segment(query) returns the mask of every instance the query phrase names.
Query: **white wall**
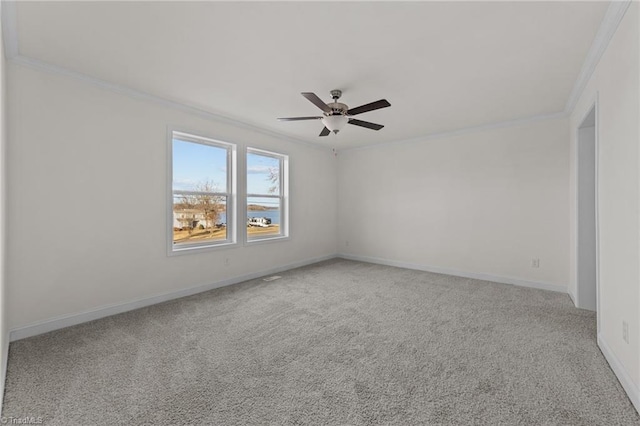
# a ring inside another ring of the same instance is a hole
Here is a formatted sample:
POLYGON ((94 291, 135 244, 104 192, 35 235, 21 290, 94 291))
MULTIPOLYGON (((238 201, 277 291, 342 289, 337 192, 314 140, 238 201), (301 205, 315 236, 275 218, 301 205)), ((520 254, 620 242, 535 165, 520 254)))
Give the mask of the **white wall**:
POLYGON ((13 329, 98 308, 208 284, 336 254, 336 196, 337 162, 332 152, 282 140, 220 122, 212 121, 154 103, 115 93, 71 78, 10 63, 8 174, 8 274, 9 326, 13 329), (166 222, 167 124, 240 145, 239 152, 247 145, 288 154, 290 158, 291 240, 284 241, 167 257, 166 222), (230 266, 225 266, 225 258, 230 258, 230 266))
POLYGON ((6 82, 7 78, 7 70, 4 48, 4 39, 2 27, 2 4, 0 4, 0 413, 4 395, 4 391, 8 353, 9 339, 8 324, 6 310, 5 287, 5 260, 6 252, 5 248, 6 240, 5 212, 6 210, 6 173, 5 161, 7 133, 7 106, 7 86, 6 82))
POLYGON ((530 284, 566 291, 568 280, 568 198, 569 168, 568 123, 566 119, 553 119, 503 128, 483 130, 425 141, 382 145, 339 152, 339 251, 351 257, 469 276, 479 276, 506 282, 526 281, 530 284), (540 258, 540 268, 531 268, 533 258, 540 258))
POLYGON ((639 209, 640 205, 639 162, 640 151, 638 147, 640 134, 638 124, 640 116, 639 19, 638 3, 633 1, 588 83, 570 117, 571 145, 571 187, 570 206, 572 255, 570 264, 571 290, 575 292, 576 284, 575 220, 576 216, 576 183, 575 178, 577 129, 597 98, 598 184, 599 269, 600 305, 599 320, 600 324, 599 341, 605 355, 638 409, 640 401, 638 390, 640 383, 640 274, 639 209), (629 323, 630 343, 625 343, 622 338, 622 321, 629 323))

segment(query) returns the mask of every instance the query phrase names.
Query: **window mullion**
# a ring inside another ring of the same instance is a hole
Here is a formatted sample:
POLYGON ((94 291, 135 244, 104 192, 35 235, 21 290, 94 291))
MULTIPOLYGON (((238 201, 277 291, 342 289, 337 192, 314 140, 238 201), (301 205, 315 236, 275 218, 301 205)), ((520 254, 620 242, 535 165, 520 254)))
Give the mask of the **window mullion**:
POLYGON ((264 194, 256 194, 250 193, 252 194, 247 194, 248 199, 249 198, 253 197, 254 198, 282 198, 282 195, 264 194))

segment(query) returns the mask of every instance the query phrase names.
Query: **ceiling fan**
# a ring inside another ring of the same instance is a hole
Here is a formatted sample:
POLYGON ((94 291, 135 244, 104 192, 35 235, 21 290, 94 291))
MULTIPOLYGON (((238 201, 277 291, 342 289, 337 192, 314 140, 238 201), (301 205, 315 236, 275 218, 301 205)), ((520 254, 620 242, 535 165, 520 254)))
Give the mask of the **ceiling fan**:
POLYGON ((342 91, 337 89, 330 92, 333 99, 332 103, 326 104, 315 94, 311 92, 305 92, 301 93, 303 96, 323 111, 323 116, 301 117, 277 118, 282 121, 321 120, 325 127, 318 136, 326 136, 333 132, 337 134, 347 123, 378 131, 383 128, 383 125, 373 123, 356 119, 351 117, 359 114, 391 106, 387 100, 383 99, 353 108, 349 108, 346 104, 337 102, 342 95, 342 91))

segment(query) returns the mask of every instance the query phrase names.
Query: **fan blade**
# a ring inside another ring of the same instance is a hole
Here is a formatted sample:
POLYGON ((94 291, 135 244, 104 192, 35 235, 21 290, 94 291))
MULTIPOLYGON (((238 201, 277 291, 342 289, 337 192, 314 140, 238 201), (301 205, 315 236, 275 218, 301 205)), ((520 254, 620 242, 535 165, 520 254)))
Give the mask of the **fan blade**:
POLYGON ((381 129, 385 126, 382 125, 364 121, 359 120, 355 119, 351 119, 347 122, 350 124, 359 126, 371 129, 376 130, 376 131, 381 129))
POLYGON ((348 110, 347 113, 349 115, 355 115, 374 110, 392 106, 386 99, 382 99, 377 101, 357 107, 348 110))
POLYGON ((285 118, 278 118, 279 121, 292 121, 311 120, 321 119, 324 117, 287 117, 285 118))
POLYGON ((327 113, 331 113, 332 112, 331 108, 318 97, 315 93, 309 92, 302 92, 301 94, 307 99, 315 105, 322 110, 327 113))
POLYGON ((324 136, 328 136, 330 134, 330 130, 326 127, 324 127, 320 134, 318 135, 322 137, 324 136))

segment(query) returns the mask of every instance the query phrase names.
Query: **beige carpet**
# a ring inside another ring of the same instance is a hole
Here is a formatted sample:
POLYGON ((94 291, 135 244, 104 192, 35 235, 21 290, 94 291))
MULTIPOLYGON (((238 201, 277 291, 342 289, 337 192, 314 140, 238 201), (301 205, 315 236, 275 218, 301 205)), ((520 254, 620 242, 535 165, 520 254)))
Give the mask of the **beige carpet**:
POLYGON ((595 314, 573 308, 568 295, 455 277, 336 259, 287 272, 276 282, 256 280, 19 341, 11 344, 3 416, 41 416, 45 425, 358 425, 473 424, 617 425, 640 424, 639 418, 595 344, 595 314))

